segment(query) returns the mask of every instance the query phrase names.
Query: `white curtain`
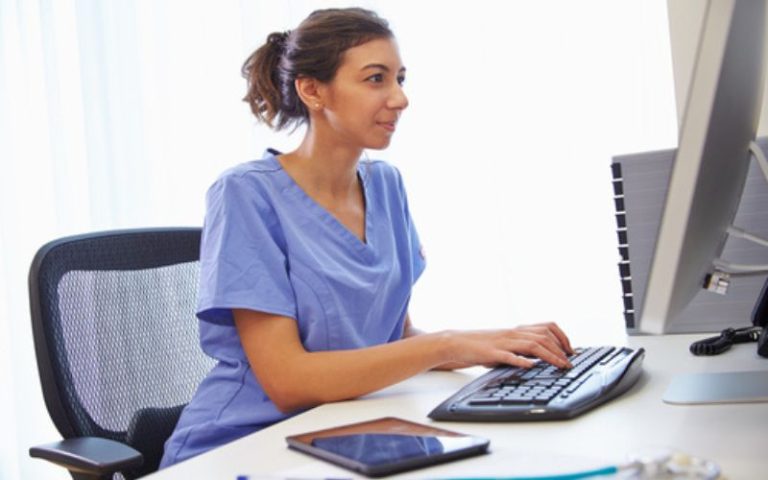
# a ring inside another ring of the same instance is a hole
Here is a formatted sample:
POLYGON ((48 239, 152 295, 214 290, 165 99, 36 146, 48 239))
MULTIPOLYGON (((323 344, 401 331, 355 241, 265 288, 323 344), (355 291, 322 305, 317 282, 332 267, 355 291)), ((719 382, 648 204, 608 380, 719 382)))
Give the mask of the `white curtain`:
MULTIPOLYGON (((396 163, 405 175, 414 215, 427 248, 430 267, 415 291, 412 314, 423 329, 502 325, 546 319, 568 324, 590 322, 595 332, 621 329, 609 168, 611 155, 674 146, 676 131, 665 2, 594 0, 431 2, 384 0, 354 2, 378 11, 392 23, 408 70, 407 91, 411 102, 389 151, 369 153, 396 163)), ((326 1, 0 0, 0 384, 4 393, 0 397, 0 478, 68 478, 61 470, 26 456, 29 446, 58 439, 45 411, 36 371, 26 293, 26 274, 36 248, 55 237, 95 230, 162 225, 200 225, 205 189, 228 166, 259 156, 266 146, 290 150, 301 137, 271 133, 254 123, 242 98, 244 83, 238 72, 243 59, 272 31, 291 29, 313 9, 351 3, 326 1)))

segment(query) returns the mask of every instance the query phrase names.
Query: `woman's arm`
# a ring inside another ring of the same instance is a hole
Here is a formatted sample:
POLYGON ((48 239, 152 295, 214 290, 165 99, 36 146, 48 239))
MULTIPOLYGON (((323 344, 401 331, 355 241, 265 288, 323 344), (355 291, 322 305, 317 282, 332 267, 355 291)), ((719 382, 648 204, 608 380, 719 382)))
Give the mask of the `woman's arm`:
MULTIPOLYGON (((425 334, 425 332, 415 327, 412 322, 409 313, 406 313, 403 335, 403 339, 425 334)), ((470 364, 461 364, 454 362, 446 363, 433 367, 433 370, 448 371, 470 367, 470 364)))
MULTIPOLYGON (((537 333, 548 336, 557 343, 561 350, 570 355, 574 353, 568 338, 562 330, 554 323, 543 323, 541 324, 527 325, 515 328, 516 331, 528 331, 537 333)), ((403 335, 403 338, 409 338, 426 333, 414 326, 409 313, 406 313, 403 335)), ((433 368, 434 370, 449 371, 473 366, 473 364, 454 362, 449 362, 437 366, 433 368)), ((471 335, 473 332, 463 332, 467 335, 471 335)), ((484 364, 486 366, 491 367, 495 364, 484 364)))
POLYGON ((267 394, 281 411, 286 412, 323 403, 354 398, 399 382, 419 373, 445 364, 472 365, 508 364, 529 367, 535 362, 518 354, 540 358, 559 367, 569 366, 563 347, 549 334, 521 329, 464 332, 454 331, 414 335, 395 342, 361 349, 314 352, 307 352, 301 343, 295 319, 248 310, 236 310, 234 312, 235 324, 251 368, 267 394))

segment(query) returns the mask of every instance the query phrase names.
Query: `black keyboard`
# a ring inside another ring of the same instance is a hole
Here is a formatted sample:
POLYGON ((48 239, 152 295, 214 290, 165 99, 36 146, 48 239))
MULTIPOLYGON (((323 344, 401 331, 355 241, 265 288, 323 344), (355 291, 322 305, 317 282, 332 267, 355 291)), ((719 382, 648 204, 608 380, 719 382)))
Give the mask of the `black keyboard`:
POLYGON ((429 417, 436 420, 463 421, 519 421, 548 420, 572 418, 624 393, 641 377, 644 349, 605 346, 601 347, 578 348, 570 360, 574 368, 560 369, 541 361, 530 369, 508 366, 495 368, 465 386, 430 412, 429 417))

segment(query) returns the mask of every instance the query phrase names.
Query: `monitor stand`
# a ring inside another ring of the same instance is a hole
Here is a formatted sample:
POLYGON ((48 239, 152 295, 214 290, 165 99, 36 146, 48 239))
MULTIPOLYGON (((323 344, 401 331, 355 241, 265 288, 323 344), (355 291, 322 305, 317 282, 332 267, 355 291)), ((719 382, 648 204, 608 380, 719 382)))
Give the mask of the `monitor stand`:
POLYGON ((768 370, 759 370, 757 371, 742 371, 715 373, 684 374, 674 377, 663 397, 663 401, 670 404, 682 404, 686 405, 695 404, 741 403, 762 402, 768 402, 768 370))

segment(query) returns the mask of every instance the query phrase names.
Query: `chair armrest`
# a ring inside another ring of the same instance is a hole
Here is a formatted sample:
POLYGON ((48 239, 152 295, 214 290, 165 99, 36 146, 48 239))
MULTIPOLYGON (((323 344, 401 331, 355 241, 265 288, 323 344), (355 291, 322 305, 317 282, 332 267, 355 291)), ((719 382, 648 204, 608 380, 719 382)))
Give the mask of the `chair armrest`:
POLYGON ((143 462, 143 457, 141 453, 129 446, 122 443, 107 439, 95 437, 77 437, 48 444, 31 447, 29 451, 30 456, 47 460, 64 467, 71 471, 100 476, 129 468, 140 466, 143 462))

